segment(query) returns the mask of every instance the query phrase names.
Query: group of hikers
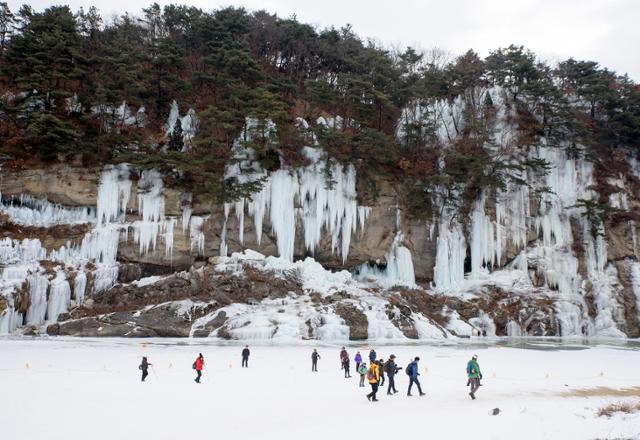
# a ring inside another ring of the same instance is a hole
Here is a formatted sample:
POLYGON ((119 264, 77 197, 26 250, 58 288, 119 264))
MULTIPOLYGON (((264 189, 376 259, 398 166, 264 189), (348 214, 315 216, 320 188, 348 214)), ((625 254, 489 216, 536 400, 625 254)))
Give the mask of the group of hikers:
MULTIPOLYGON (((376 402, 379 388, 384 386, 386 377, 388 384, 387 395, 393 395, 398 392, 395 385, 395 377, 402 369, 396 362, 396 356, 392 353, 386 363, 383 358, 378 359, 375 350, 371 349, 368 355, 369 359, 369 366, 365 363, 359 350, 354 357, 355 370, 359 375, 359 387, 365 387, 365 379, 369 384, 372 390, 366 396, 369 401, 376 402)), ((470 397, 475 400, 475 394, 480 386, 480 381, 482 377, 476 354, 467 364, 467 386, 471 386, 470 397)), ((416 356, 405 368, 405 372, 409 378, 407 395, 412 396, 411 392, 414 384, 417 388, 420 396, 425 396, 418 377, 420 375, 418 365, 420 358, 416 356)), ((342 347, 340 354, 340 362, 345 378, 351 378, 350 369, 350 358, 346 348, 342 347)), ((317 365, 320 355, 315 348, 312 353, 312 371, 317 373, 317 365)))
MULTIPOLYGON (((402 368, 396 364, 396 356, 391 354, 386 362, 382 359, 377 359, 377 353, 372 348, 369 353, 369 367, 363 360, 361 353, 358 351, 354 358, 356 370, 360 377, 359 387, 365 387, 365 379, 371 387, 371 392, 365 396, 369 401, 376 402, 378 401, 377 397, 378 389, 384 386, 386 377, 388 383, 387 394, 392 396, 398 392, 395 386, 395 377, 402 368)), ((419 357, 415 357, 413 361, 408 364, 405 370, 410 380, 407 395, 411 397, 411 390, 414 384, 417 386, 420 396, 426 395, 422 390, 421 385, 418 379, 419 373, 418 368, 419 357)), ((341 365, 346 378, 350 378, 350 360, 349 355, 345 347, 342 347, 340 354, 341 365)))
MULTIPOLYGON (((363 360, 361 353, 357 352, 354 358, 355 370, 359 376, 359 387, 365 387, 365 379, 369 384, 372 390, 366 396, 369 401, 378 402, 377 395, 379 388, 384 386, 386 380, 388 384, 387 395, 393 395, 398 393, 395 384, 395 377, 402 369, 396 362, 396 356, 392 353, 386 363, 383 358, 378 359, 375 350, 371 349, 368 355, 369 361, 369 367, 363 360)), ((477 360, 478 356, 474 354, 466 367, 467 379, 467 384, 470 388, 469 396, 475 401, 475 394, 481 385, 482 374, 477 360)), ((405 372, 409 377, 407 396, 412 396, 411 391, 415 383, 420 396, 425 396, 418 378, 420 375, 418 365, 420 358, 416 356, 405 368, 405 372)), ((340 362, 345 378, 351 378, 350 369, 350 358, 346 348, 342 347, 340 354, 340 362)), ((192 366, 196 373, 195 383, 201 383, 202 372, 205 367, 204 356, 200 352, 192 366)), ((148 375, 148 369, 153 366, 148 361, 147 357, 143 357, 139 368, 142 372, 142 383, 148 375)), ((318 372, 318 360, 322 357, 315 348, 311 354, 312 372, 318 372)), ((245 346, 242 351, 242 368, 248 368, 248 362, 250 354, 249 346, 245 346)))

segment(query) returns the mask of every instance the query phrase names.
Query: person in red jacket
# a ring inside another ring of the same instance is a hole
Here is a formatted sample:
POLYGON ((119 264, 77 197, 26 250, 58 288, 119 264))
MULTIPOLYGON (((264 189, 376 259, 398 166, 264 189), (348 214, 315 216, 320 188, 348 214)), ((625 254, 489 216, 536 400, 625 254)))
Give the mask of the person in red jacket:
POLYGON ((202 371, 204 367, 204 358, 201 352, 193 364, 193 368, 196 370, 197 376, 195 379, 195 383, 200 383, 201 375, 202 375, 202 371))

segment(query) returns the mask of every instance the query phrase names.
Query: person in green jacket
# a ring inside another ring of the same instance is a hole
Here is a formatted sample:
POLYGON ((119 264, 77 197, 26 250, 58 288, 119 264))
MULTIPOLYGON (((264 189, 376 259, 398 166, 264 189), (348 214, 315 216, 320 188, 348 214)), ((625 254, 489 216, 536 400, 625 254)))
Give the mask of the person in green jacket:
POLYGON ((365 376, 368 370, 366 363, 362 363, 361 362, 357 370, 357 371, 360 375, 360 380, 359 387, 365 387, 365 376))
POLYGON ((467 364, 467 370, 468 380, 467 385, 471 385, 471 391, 469 394, 472 399, 475 400, 475 393, 480 386, 480 381, 482 378, 482 374, 479 365, 477 361, 478 355, 473 355, 471 360, 467 364))

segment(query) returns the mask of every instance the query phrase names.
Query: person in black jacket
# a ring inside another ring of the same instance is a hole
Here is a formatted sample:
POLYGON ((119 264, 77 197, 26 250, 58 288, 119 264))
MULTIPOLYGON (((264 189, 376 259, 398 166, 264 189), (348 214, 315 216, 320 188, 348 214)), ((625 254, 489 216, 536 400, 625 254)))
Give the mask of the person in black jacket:
POLYGON ((246 345, 244 349, 242 351, 242 367, 244 368, 248 368, 248 360, 250 355, 250 351, 248 347, 248 345, 246 345))
POLYGON ((388 361, 384 364, 385 366, 384 370, 387 374, 388 380, 388 389, 387 394, 389 395, 394 394, 398 392, 395 387, 395 376, 400 369, 395 362, 395 355, 391 354, 388 361))
POLYGON ((148 369, 150 365, 153 365, 148 362, 147 357, 143 357, 140 365, 138 369, 142 371, 142 377, 141 379, 143 383, 148 375, 148 369))
POLYGON ((347 378, 351 378, 350 371, 350 360, 348 356, 346 356, 343 360, 342 364, 344 372, 344 377, 347 378))
POLYGON ((312 372, 317 372, 317 362, 320 357, 319 352, 318 354, 317 349, 314 349, 312 355, 311 354, 312 364, 312 372))

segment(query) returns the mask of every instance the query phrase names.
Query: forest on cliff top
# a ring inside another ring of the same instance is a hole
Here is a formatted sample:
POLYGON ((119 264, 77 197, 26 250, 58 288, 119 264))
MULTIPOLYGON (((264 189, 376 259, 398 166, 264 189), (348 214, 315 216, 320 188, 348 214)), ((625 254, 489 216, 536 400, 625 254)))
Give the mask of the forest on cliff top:
POLYGON ((400 185, 410 215, 431 216, 435 188, 445 188, 451 203, 467 206, 484 187, 501 188, 509 182, 529 184, 521 179, 523 169, 544 174, 546 163, 527 154, 528 149, 542 143, 588 157, 595 165, 595 177, 603 207, 608 196, 607 177, 628 174, 626 157, 640 152, 640 87, 625 75, 618 75, 595 62, 569 59, 550 66, 524 47, 497 48, 483 59, 472 50, 455 58, 440 50, 390 49, 360 38, 349 27, 323 29, 263 12, 230 7, 207 12, 191 6, 153 4, 139 13, 104 19, 95 9, 72 11, 68 6, 54 6, 38 12, 26 4, 12 12, 6 3, 0 3, 0 151, 4 167, 46 166, 48 162, 69 161, 89 166, 125 161, 135 165, 158 168, 166 174, 167 184, 183 187, 198 197, 225 202, 255 191, 260 183, 244 184, 225 177, 225 166, 233 159, 233 147, 249 117, 257 123, 259 135, 244 139, 266 171, 306 163, 299 148, 315 138, 332 160, 353 163, 358 173, 359 198, 376 198, 376 180, 380 175, 400 185), (475 91, 495 87, 503 89, 517 133, 507 146, 496 144, 494 102, 475 91), (465 123, 445 142, 437 135, 432 113, 436 102, 452 102, 463 99, 465 123), (192 108, 198 122, 195 137, 186 139, 179 121, 170 131, 166 124, 174 99, 182 115, 192 108), (314 122, 321 116, 334 121, 332 127, 314 122), (298 117, 311 123, 301 130, 298 117))

